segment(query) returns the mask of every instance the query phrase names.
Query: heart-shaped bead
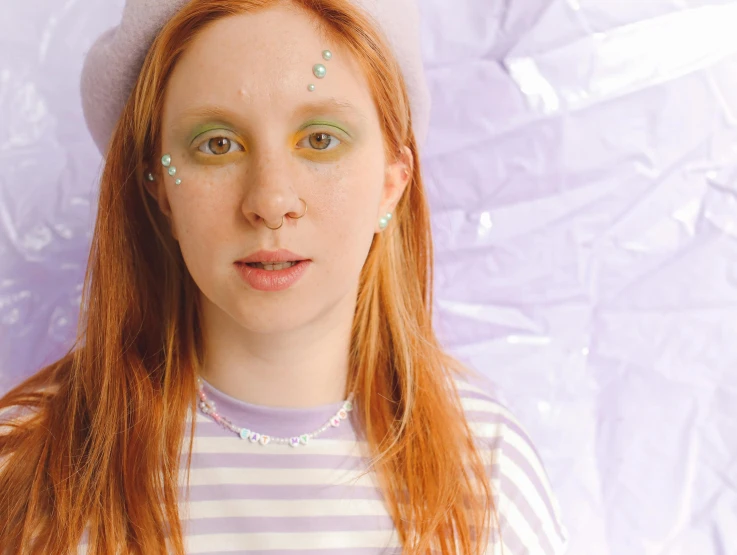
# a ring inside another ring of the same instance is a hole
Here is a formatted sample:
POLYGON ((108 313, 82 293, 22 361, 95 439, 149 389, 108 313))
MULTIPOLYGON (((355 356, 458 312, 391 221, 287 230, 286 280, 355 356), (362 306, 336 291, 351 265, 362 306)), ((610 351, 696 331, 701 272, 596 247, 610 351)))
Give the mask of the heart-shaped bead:
POLYGON ((348 415, 346 410, 341 409, 338 414, 338 417, 342 420, 346 419, 348 415))
POLYGON ((269 443, 270 441, 270 436, 266 435, 261 435, 260 440, 259 440, 262 445, 265 445, 269 443))
POLYGON ((261 436, 259 433, 253 432, 249 437, 250 441, 254 443, 259 441, 259 440, 261 436))
POLYGON ((337 427, 340 425, 341 419, 338 417, 336 416, 332 418, 330 422, 333 427, 337 427))
POLYGON ((242 440, 243 439, 247 439, 251 433, 250 430, 243 428, 240 432, 239 434, 242 440))
POLYGON ((299 439, 301 444, 305 445, 308 443, 309 437, 307 434, 304 434, 299 437, 299 439))
POLYGON ((290 438, 290 446, 295 447, 299 446, 300 442, 300 438, 298 437, 294 437, 290 438))

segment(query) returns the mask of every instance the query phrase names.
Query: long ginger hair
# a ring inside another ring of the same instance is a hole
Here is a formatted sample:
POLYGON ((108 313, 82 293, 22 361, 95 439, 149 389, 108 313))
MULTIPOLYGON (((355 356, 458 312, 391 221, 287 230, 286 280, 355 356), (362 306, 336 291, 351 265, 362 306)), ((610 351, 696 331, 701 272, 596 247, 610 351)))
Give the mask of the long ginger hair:
MULTIPOLYGON (((77 337, 65 356, 26 379, 0 399, 0 411, 23 416, 12 421, 0 437, 0 553, 72 553, 89 527, 88 553, 185 554, 184 540, 178 510, 179 469, 188 416, 196 412, 196 377, 203 359, 198 292, 165 219, 144 186, 144 171, 158 160, 165 86, 178 59, 199 31, 219 18, 266 9, 279 0, 192 0, 165 25, 153 43, 111 139, 101 177, 98 210, 85 278, 77 337)), ((294 0, 290 3, 313 14, 326 35, 349 50, 364 71, 379 115, 388 157, 408 145, 414 157, 411 180, 396 209, 392 227, 375 236, 362 272, 353 325, 347 392, 354 392, 359 433, 372 453, 371 471, 375 472, 406 554, 481 555, 498 522, 488 471, 464 414, 453 377, 474 373, 442 350, 432 327, 433 252, 429 211, 411 122, 409 102, 401 72, 388 44, 365 14, 347 0, 294 0)), ((195 422, 192 417, 185 470, 188 479, 195 422)))

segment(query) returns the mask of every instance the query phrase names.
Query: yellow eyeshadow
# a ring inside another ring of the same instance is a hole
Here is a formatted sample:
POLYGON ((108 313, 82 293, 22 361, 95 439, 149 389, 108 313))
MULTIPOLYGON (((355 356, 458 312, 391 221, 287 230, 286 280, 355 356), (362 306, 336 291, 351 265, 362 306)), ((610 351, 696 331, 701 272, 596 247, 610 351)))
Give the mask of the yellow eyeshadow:
POLYGON ((207 165, 217 165, 237 160, 247 153, 245 150, 239 150, 225 154, 209 154, 196 149, 193 153, 193 158, 200 163, 207 165))

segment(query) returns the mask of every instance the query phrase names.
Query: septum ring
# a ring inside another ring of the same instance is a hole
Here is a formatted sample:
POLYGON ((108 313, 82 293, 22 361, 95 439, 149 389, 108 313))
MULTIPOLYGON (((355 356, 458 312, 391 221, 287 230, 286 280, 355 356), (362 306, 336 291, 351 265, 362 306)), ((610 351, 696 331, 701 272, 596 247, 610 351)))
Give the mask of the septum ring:
MULTIPOLYGON (((281 222, 279 226, 275 228, 271 228, 266 222, 266 220, 264 220, 264 224, 267 228, 272 230, 276 230, 280 229, 283 225, 284 220, 284 216, 282 216, 282 218, 281 222)), ((307 204, 305 200, 300 197, 305 206, 303 214, 299 216, 293 217, 291 218, 294 219, 299 219, 303 217, 306 213, 307 211, 307 204)))

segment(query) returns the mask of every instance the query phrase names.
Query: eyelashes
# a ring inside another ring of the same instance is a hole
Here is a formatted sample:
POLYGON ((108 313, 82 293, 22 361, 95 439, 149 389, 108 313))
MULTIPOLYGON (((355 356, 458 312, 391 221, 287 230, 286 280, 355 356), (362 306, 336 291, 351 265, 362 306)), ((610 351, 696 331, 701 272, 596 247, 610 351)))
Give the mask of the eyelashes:
MULTIPOLYGON (((212 156, 221 156, 235 152, 245 150, 240 143, 224 135, 218 135, 209 137, 200 143, 197 148, 198 151, 212 156)), ((321 131, 311 133, 300 140, 297 144, 298 147, 307 141, 309 146, 303 146, 299 147, 316 152, 326 152, 334 150, 343 143, 333 134, 321 131), (324 144, 324 148, 319 148, 324 144)))

